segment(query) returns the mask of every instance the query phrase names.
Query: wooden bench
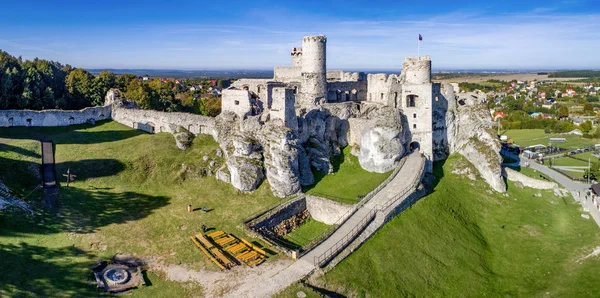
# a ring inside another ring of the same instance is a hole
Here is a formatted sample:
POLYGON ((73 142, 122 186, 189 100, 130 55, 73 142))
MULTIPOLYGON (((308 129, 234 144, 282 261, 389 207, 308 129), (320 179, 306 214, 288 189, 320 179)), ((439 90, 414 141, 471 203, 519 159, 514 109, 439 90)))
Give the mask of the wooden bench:
POLYGON ((220 237, 226 235, 226 233, 222 231, 216 231, 212 232, 206 235, 209 237, 215 239, 220 237))
POLYGON ((224 255, 222 251, 215 247, 210 251, 220 260, 221 260, 224 265, 229 268, 235 265, 229 258, 224 255))
POLYGON ((240 243, 233 245, 227 248, 226 250, 231 253, 235 255, 244 250, 249 248, 245 245, 246 244, 240 243))
POLYGON ((212 243, 206 238, 201 234, 197 234, 195 237, 208 249, 210 249, 214 247, 212 243))
POLYGON ((248 251, 236 257, 241 260, 246 263, 247 262, 251 261, 253 259, 257 256, 258 256, 258 253, 254 251, 248 251))
POLYGON ((212 254, 208 252, 200 242, 193 236, 189 236, 196 245, 204 254, 208 256, 210 260, 214 262, 216 265, 222 269, 226 269, 225 268, 218 260, 214 258, 212 254))
POLYGON ((263 258, 258 258, 250 262, 246 263, 246 265, 251 267, 259 264, 265 259, 263 258))
POLYGON ((237 239, 233 237, 229 236, 225 236, 227 237, 220 238, 214 242, 221 246, 225 246, 231 243, 236 241, 237 239))

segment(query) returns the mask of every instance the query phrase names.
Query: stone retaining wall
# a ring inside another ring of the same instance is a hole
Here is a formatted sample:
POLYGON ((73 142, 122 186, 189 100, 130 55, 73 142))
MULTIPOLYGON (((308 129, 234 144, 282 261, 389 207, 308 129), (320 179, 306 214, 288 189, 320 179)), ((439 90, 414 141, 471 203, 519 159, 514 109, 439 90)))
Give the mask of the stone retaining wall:
POLYGON ((503 168, 503 176, 507 178, 508 180, 521 183, 523 186, 532 188, 537 189, 553 189, 558 187, 556 183, 548 181, 540 180, 529 177, 518 172, 510 168, 503 168))
POLYGON ((348 214, 349 210, 353 209, 353 205, 349 205, 336 202, 332 200, 310 195, 305 195, 306 201, 306 206, 312 218, 317 221, 324 223, 328 225, 331 225, 339 221, 343 216, 348 214))
POLYGON ((29 127, 46 127, 65 126, 77 124, 83 124, 91 120, 96 121, 110 119, 112 107, 110 106, 104 106, 102 107, 90 107, 79 110, 44 110, 40 111, 28 110, 0 110, 0 127, 24 126, 29 127))
POLYGON ((307 209, 307 205, 305 197, 299 195, 299 197, 283 204, 261 216, 252 221, 248 223, 248 227, 256 231, 262 228, 271 229, 279 224, 283 221, 307 209))

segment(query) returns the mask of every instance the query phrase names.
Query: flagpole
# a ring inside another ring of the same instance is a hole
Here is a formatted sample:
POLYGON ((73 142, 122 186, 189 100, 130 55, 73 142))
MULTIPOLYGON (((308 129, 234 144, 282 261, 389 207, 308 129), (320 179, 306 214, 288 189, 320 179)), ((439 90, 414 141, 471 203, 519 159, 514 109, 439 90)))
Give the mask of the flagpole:
POLYGON ((418 42, 418 57, 420 57, 420 43, 421 41, 419 37, 418 42))

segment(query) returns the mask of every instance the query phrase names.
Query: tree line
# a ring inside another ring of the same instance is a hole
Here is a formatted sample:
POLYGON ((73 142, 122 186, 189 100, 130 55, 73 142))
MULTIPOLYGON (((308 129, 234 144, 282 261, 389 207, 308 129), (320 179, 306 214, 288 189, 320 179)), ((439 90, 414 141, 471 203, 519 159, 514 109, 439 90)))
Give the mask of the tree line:
POLYGON ((596 77, 596 78, 600 77, 600 71, 596 70, 571 70, 567 71, 560 71, 554 72, 549 74, 549 77, 554 78, 589 78, 596 77))
POLYGON ((111 88, 119 86, 118 81, 115 75, 106 71, 95 77, 84 69, 76 68, 53 61, 38 59, 22 61, 21 57, 16 58, 3 51, 0 51, 0 109, 32 109, 36 110, 49 109, 77 109, 102 104, 106 93, 111 88))
POLYGON ((103 105, 106 92, 112 88, 118 88, 123 91, 127 99, 135 102, 143 109, 148 109, 173 112, 182 111, 212 116, 220 114, 221 98, 216 96, 208 96, 201 98, 200 94, 193 92, 180 92, 173 81, 164 82, 159 79, 148 81, 140 81, 136 75, 130 74, 116 75, 111 72, 105 71, 96 76, 84 69, 76 68, 53 61, 38 59, 24 61, 21 57, 16 58, 5 52, 0 50, 0 109, 31 109, 35 110, 54 109, 76 110, 92 106, 103 105))

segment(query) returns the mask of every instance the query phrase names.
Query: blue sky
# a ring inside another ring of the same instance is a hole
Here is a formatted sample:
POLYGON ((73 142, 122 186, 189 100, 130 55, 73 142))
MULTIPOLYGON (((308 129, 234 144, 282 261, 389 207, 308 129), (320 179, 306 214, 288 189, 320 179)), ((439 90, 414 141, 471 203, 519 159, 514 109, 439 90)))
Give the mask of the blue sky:
POLYGON ((401 69, 402 59, 417 54, 417 35, 422 33, 421 55, 431 55, 435 69, 509 69, 600 68, 600 1, 427 1, 276 1, 111 1, 15 1, 3 0, 0 4, 0 48, 14 55, 29 59, 37 57, 55 60, 78 67, 93 68, 232 69, 270 69, 274 65, 290 65, 290 48, 300 46, 302 36, 324 34, 328 37, 328 69, 401 69))

